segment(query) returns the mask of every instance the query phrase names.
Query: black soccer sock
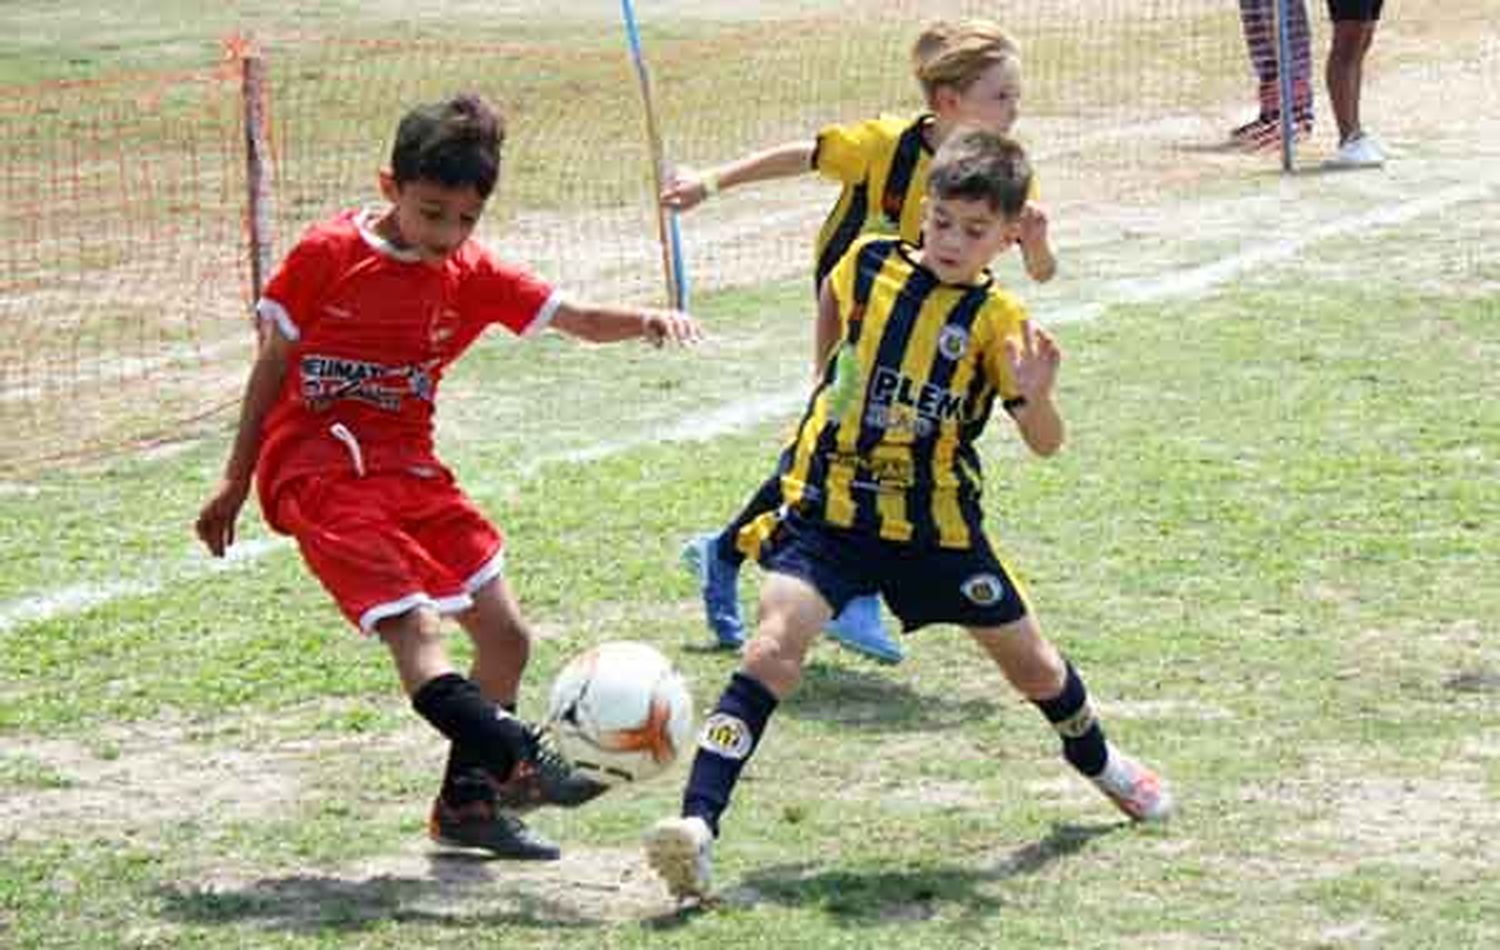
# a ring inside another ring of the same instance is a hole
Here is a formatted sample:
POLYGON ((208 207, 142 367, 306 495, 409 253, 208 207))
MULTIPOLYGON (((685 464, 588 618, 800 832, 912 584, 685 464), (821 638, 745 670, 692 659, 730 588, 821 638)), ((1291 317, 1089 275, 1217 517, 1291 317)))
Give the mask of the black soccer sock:
MULTIPOLYGON (((491 801, 494 797, 494 790, 488 778, 489 770, 485 768, 484 759, 471 747, 461 743, 455 742, 451 744, 440 793, 443 800, 450 806, 457 806, 477 801, 491 801)), ((502 704, 498 707, 513 716, 516 712, 516 703, 502 704)))
POLYGON ((484 698, 477 684, 455 672, 436 677, 424 684, 412 698, 412 706, 440 732, 499 779, 503 780, 509 776, 521 751, 525 748, 526 734, 522 722, 484 698))
POLYGON ((763 684, 744 673, 736 672, 719 700, 714 712, 705 720, 684 795, 682 813, 684 817, 701 816, 717 837, 719 816, 727 809, 732 791, 744 766, 754 751, 778 700, 763 684))
POLYGON ((1049 699, 1033 701, 1062 738, 1064 758, 1086 777, 1096 776, 1103 771, 1107 758, 1107 747, 1104 733, 1092 710, 1084 683, 1071 663, 1066 661, 1065 683, 1060 693, 1049 699))

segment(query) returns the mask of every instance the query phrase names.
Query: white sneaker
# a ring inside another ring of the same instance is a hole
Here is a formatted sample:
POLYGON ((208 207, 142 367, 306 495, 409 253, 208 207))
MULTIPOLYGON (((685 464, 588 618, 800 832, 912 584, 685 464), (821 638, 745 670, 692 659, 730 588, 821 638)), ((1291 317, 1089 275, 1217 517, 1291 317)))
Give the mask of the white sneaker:
POLYGON ((1093 783, 1124 813, 1137 823, 1164 823, 1174 811, 1174 802, 1167 784, 1153 771, 1111 747, 1104 771, 1092 778, 1093 783))
POLYGON ((648 863, 665 882, 670 893, 679 900, 706 897, 711 889, 711 851, 713 835, 703 818, 693 816, 685 818, 670 818, 659 821, 645 836, 648 863))
POLYGON ((1385 161, 1385 156, 1379 145, 1371 136, 1362 133, 1340 145, 1336 154, 1324 162, 1324 167, 1331 169, 1347 169, 1374 168, 1382 166, 1385 161))

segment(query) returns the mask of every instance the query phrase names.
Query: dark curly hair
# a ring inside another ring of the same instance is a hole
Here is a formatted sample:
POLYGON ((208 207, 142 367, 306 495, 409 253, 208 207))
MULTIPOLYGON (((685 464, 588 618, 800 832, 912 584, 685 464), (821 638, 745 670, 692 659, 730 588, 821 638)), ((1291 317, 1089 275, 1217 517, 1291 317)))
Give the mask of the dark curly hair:
POLYGON ((432 181, 447 187, 472 186, 486 199, 493 190, 499 176, 501 147, 505 132, 503 117, 477 93, 461 93, 446 100, 417 106, 403 117, 398 127, 391 157, 393 176, 398 185, 418 180, 432 181))

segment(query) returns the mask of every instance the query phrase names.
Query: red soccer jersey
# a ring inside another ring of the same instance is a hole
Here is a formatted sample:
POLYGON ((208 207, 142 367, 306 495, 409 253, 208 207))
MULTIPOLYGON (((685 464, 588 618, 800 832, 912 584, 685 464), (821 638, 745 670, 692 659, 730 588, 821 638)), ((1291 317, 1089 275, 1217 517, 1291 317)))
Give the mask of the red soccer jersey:
POLYGON ((287 377, 277 402, 264 422, 258 474, 263 501, 273 499, 279 486, 300 475, 353 469, 366 473, 399 469, 427 472, 439 469, 432 440, 434 400, 444 370, 489 325, 497 322, 518 335, 545 327, 560 299, 548 282, 502 261, 471 239, 439 266, 427 264, 391 245, 372 230, 373 216, 366 212, 348 212, 312 228, 291 251, 265 289, 257 312, 293 343, 287 377))

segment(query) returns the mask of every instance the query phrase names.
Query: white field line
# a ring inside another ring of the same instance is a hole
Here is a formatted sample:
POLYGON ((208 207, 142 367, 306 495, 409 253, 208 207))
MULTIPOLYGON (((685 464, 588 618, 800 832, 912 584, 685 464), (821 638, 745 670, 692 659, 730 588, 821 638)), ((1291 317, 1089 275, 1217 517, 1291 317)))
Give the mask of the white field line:
POLYGON ((719 436, 743 430, 765 421, 786 416, 802 405, 807 397, 807 392, 799 388, 749 400, 740 400, 700 412, 661 431, 633 435, 623 439, 598 442, 586 447, 542 455, 523 463, 520 470, 522 477, 530 477, 546 466, 555 463, 584 463, 599 460, 647 446, 662 443, 704 442, 719 436))
MULTIPOLYGON (((237 542, 222 561, 197 553, 177 562, 154 569, 155 579, 111 581, 70 585, 0 604, 0 634, 22 626, 86 611, 120 597, 148 597, 172 583, 202 574, 230 570, 255 561, 291 544, 288 538, 276 537, 237 542)), ((542 455, 527 461, 520 469, 519 479, 530 478, 550 463, 588 463, 654 444, 706 441, 792 412, 805 400, 805 393, 798 391, 723 405, 660 432, 598 443, 584 448, 542 455)))
POLYGON ((1424 197, 1399 204, 1383 205, 1367 213, 1355 215, 1312 227, 1298 234, 1220 258, 1207 264, 1172 273, 1154 275, 1148 278, 1111 282, 1099 292, 1100 300, 1050 310, 1041 320, 1049 324, 1090 321, 1099 317, 1111 306, 1147 303, 1201 296, 1245 272, 1296 256, 1306 248, 1340 236, 1390 228, 1465 202, 1482 199, 1496 188, 1496 180, 1485 179, 1453 186, 1424 197))
MULTIPOLYGON (((1164 301, 1202 295, 1247 270, 1293 257, 1309 246, 1343 235, 1389 228, 1489 194, 1497 183, 1487 178, 1451 187, 1404 203, 1384 205, 1366 213, 1349 216, 1307 229, 1301 234, 1230 255, 1197 267, 1107 285, 1097 301, 1050 310, 1045 320, 1048 324, 1085 322, 1100 318, 1110 306, 1164 301)), ((157 579, 78 584, 0 604, 0 634, 19 626, 87 610, 122 596, 148 596, 174 581, 207 573, 234 569, 289 545, 285 539, 273 538, 238 543, 223 562, 195 556, 156 569, 157 579)), ((521 477, 530 477, 552 462, 592 462, 661 442, 702 442, 785 415, 800 405, 806 395, 799 389, 744 402, 730 403, 701 413, 666 430, 596 443, 589 447, 539 456, 521 465, 521 477)))
POLYGON ((88 610, 117 598, 147 596, 158 591, 170 583, 202 574, 222 572, 259 559, 273 550, 287 545, 286 539, 256 539, 237 543, 222 560, 195 558, 158 568, 153 580, 123 580, 69 585, 43 593, 0 604, 0 634, 22 626, 88 610))

